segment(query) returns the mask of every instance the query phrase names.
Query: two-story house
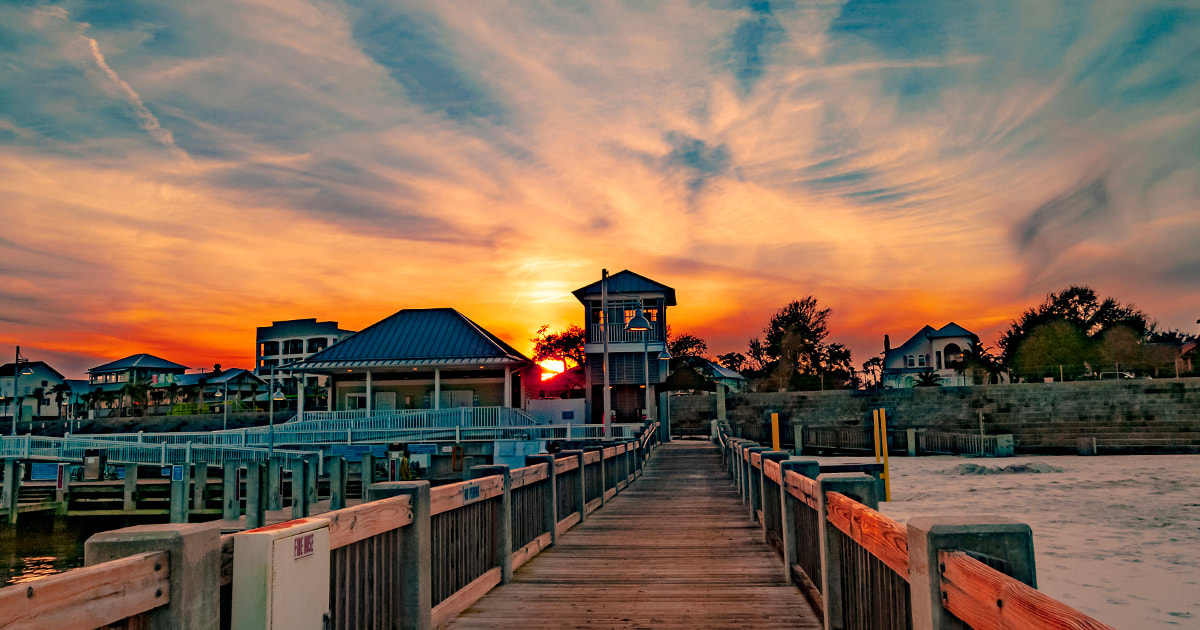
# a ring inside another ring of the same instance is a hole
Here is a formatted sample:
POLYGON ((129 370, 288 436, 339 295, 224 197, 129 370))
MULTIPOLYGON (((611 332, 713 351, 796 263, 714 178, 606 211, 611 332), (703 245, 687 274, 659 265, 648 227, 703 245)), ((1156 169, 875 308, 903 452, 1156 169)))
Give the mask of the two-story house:
POLYGON ((593 423, 603 423, 607 409, 615 423, 635 423, 655 416, 656 386, 666 380, 669 360, 666 350, 667 307, 676 305, 675 290, 631 271, 625 270, 609 276, 605 269, 600 280, 572 292, 584 307, 586 342, 585 381, 587 385, 588 414, 593 423), (630 330, 630 324, 640 313, 650 328, 646 331, 630 330), (605 372, 607 368, 609 391, 605 392, 605 372))
POLYGON ((936 375, 943 385, 966 385, 968 381, 965 375, 954 368, 962 361, 964 352, 969 350, 979 340, 976 334, 952 322, 939 329, 927 325, 898 347, 892 349, 886 335, 885 339, 884 362, 881 379, 883 388, 906 388, 915 386, 919 374, 928 371, 936 375))
POLYGON ((124 407, 126 402, 123 392, 126 385, 132 383, 145 385, 148 391, 150 387, 175 381, 188 370, 186 366, 145 353, 140 353, 88 369, 88 383, 90 392, 99 392, 106 397, 96 406, 112 408, 124 407))
POLYGON ((29 421, 35 418, 56 417, 61 413, 56 399, 55 387, 64 383, 64 376, 46 363, 39 361, 22 361, 16 378, 17 390, 14 397, 14 375, 16 364, 10 363, 0 366, 0 399, 3 418, 10 422, 16 412, 18 401, 22 408, 20 415, 23 421, 29 421))

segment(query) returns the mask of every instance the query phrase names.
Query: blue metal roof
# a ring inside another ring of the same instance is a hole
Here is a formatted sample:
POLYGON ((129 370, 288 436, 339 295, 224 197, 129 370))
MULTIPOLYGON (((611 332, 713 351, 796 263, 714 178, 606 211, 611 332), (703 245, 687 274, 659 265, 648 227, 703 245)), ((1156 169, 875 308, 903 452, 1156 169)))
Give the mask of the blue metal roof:
POLYGON ((148 354, 137 354, 89 369, 89 373, 109 372, 122 371, 135 368, 154 369, 172 369, 187 370, 185 366, 148 354))
POLYGON ((928 336, 931 338, 964 337, 971 338, 976 338, 975 334, 953 322, 951 322, 928 336))
POLYGON ((525 356, 451 307, 432 309, 405 309, 310 357, 299 365, 330 367, 339 363, 347 364, 369 362, 382 366, 417 361, 435 363, 441 361, 461 363, 465 360, 507 360, 517 362, 531 362, 525 356))
MULTIPOLYGON (((676 306, 676 298, 674 289, 628 270, 624 270, 609 276, 607 282, 609 294, 616 293, 636 294, 643 293, 664 293, 666 306, 676 306)), ((589 296, 599 296, 601 292, 601 280, 596 281, 571 293, 582 302, 589 296)))

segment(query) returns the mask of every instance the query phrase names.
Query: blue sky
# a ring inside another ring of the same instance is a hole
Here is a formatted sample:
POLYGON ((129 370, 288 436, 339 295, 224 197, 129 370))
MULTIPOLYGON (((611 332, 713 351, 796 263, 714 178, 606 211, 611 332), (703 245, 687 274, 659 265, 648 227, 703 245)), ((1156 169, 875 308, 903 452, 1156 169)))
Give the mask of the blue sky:
POLYGON ((191 363, 247 364, 255 327, 276 319, 317 316, 359 328, 404 307, 453 305, 520 346, 544 322, 558 328, 579 318, 569 291, 595 280, 601 267, 633 269, 679 289, 674 326, 707 336, 714 351, 742 350, 776 307, 810 293, 834 308, 834 335, 851 344, 858 363, 879 351, 883 333, 903 338, 924 324, 957 321, 993 341, 998 328, 1047 292, 1080 282, 1142 307, 1166 327, 1194 330, 1200 307, 1200 10, 1193 2, 763 1, 438 3, 214 0, 207 2, 17 2, 0 5, 0 339, 74 370, 97 359, 148 350, 191 363))

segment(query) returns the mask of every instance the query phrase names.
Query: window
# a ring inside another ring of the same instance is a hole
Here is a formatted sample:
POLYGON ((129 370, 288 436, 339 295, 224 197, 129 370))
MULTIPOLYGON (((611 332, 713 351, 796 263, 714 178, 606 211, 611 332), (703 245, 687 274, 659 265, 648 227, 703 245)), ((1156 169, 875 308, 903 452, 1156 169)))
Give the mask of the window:
POLYGON ((288 355, 303 354, 304 340, 300 339, 292 339, 290 340, 286 340, 283 344, 283 350, 282 354, 288 355))
POLYGON ((918 366, 921 367, 925 367, 926 365, 926 355, 919 355, 918 358, 918 366))
POLYGON ((914 362, 914 357, 911 355, 907 355, 905 358, 906 363, 906 367, 914 367, 915 363, 914 362))
POLYGON ((268 341, 262 343, 261 356, 273 356, 279 354, 279 341, 268 341))
POLYGON ((942 355, 941 351, 935 351, 936 367, 938 370, 942 369, 942 355))
POLYGON ((328 344, 327 338, 322 337, 320 338, 312 338, 308 339, 307 344, 308 352, 313 353, 318 352, 326 348, 328 344))

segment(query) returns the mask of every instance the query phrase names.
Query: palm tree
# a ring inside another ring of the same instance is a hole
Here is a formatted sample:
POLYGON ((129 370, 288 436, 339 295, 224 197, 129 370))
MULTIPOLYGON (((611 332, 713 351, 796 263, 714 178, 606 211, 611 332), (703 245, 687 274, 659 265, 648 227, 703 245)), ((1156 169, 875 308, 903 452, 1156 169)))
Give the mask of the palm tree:
POLYGON ((64 382, 54 385, 51 391, 55 396, 57 412, 61 419, 64 414, 63 409, 64 401, 68 400, 72 392, 71 387, 64 382))
POLYGON ((935 387, 941 385, 941 378, 929 368, 926 368, 925 370, 917 374, 915 379, 914 386, 919 387, 935 387))
POLYGON ((35 406, 35 412, 30 419, 30 423, 31 430, 33 421, 41 416, 41 408, 42 402, 45 392, 44 388, 39 387, 34 389, 33 389, 31 394, 34 398, 35 406))
POLYGON ((176 382, 171 382, 167 387, 167 394, 171 405, 173 405, 179 402, 180 391, 180 387, 176 382))

